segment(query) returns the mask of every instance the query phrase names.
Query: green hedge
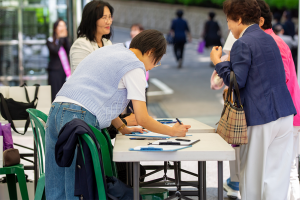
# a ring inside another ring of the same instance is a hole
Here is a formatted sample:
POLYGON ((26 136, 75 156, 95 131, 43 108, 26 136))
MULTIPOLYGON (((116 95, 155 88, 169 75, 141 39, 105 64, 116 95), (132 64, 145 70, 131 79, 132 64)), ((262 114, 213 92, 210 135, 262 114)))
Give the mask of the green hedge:
MULTIPOLYGON (((211 6, 222 7, 222 2, 223 4, 224 0, 154 0, 154 1, 167 3, 176 4, 192 5, 207 6, 211 6)), ((270 6, 271 8, 284 9, 298 9, 298 0, 266 0, 266 1, 270 6)))

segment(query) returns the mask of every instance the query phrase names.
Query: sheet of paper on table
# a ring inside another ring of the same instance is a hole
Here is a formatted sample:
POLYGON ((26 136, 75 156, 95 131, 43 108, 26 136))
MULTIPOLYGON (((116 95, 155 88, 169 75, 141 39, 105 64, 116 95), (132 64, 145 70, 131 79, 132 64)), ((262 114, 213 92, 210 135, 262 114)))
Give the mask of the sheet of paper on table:
MULTIPOLYGON (((166 138, 171 138, 172 136, 161 134, 153 132, 149 132, 151 131, 142 133, 138 132, 133 132, 130 134, 126 134, 126 136, 130 136, 141 137, 151 137, 166 138)), ((188 136, 193 136, 191 135, 185 135, 188 136)))
POLYGON ((195 143, 201 141, 199 140, 182 141, 178 141, 175 139, 169 139, 168 141, 164 140, 158 140, 151 143, 151 147, 153 145, 159 145, 160 142, 165 142, 163 143, 168 142, 175 142, 179 143, 178 142, 180 143, 179 146, 187 146, 195 144, 195 143))
POLYGON ((175 151, 183 149, 190 147, 192 146, 178 146, 162 145, 152 145, 150 146, 139 146, 132 148, 128 149, 131 151, 151 151, 149 152, 158 151, 175 151))

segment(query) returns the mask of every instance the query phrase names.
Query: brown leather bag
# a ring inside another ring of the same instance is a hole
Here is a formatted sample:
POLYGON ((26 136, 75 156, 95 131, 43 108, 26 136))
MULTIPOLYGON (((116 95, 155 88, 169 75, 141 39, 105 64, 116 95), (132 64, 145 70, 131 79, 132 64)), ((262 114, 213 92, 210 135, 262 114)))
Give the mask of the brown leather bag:
POLYGON ((8 149, 3 152, 3 166, 6 167, 12 166, 15 165, 20 164, 20 156, 19 151, 20 150, 16 149, 10 148, 12 149, 8 149))

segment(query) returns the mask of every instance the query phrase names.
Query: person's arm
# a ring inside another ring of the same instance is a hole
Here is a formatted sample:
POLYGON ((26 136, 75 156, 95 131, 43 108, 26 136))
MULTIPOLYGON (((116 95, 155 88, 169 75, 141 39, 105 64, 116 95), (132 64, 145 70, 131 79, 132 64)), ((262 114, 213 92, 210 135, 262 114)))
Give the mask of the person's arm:
POLYGON ((188 41, 191 42, 192 42, 192 38, 189 27, 187 22, 186 21, 186 26, 185 30, 188 37, 188 41))
POLYGON ((177 123, 172 127, 165 125, 164 125, 150 117, 147 111, 146 103, 143 101, 136 100, 132 100, 133 105, 135 112, 136 119, 139 125, 140 125, 150 131, 167 135, 172 136, 176 136, 183 137, 187 134, 186 133, 191 126, 189 125, 181 125, 177 123))
POLYGON ((286 49, 284 50, 286 51, 280 51, 281 56, 285 72, 286 84, 289 81, 290 77, 290 72, 289 67, 291 64, 289 56, 288 55, 288 51, 291 56, 290 49, 288 48, 286 49))
POLYGON ((117 119, 116 117, 113 121, 112 119, 112 123, 111 123, 114 127, 124 135, 126 134, 130 134, 132 132, 138 132, 143 133, 143 129, 141 128, 132 127, 134 128, 128 128, 118 116, 117 119), (121 128, 121 130, 118 130, 119 129, 121 128))
POLYGON ((236 76, 236 79, 240 89, 244 87, 246 83, 248 75, 249 70, 251 65, 251 53, 249 47, 243 42, 239 40, 237 40, 234 44, 231 51, 230 56, 230 61, 227 61, 221 62, 220 58, 222 55, 222 48, 220 47, 214 47, 212 50, 211 54, 211 58, 212 62, 216 65, 215 69, 220 77, 223 79, 224 83, 228 86, 230 82, 230 72, 233 70, 236 76))
POLYGON ((70 58, 72 73, 74 72, 74 71, 81 61, 91 53, 92 53, 92 51, 90 47, 89 41, 84 39, 80 39, 80 41, 74 41, 76 42, 72 45, 70 53, 70 58))
POLYGON ((50 53, 54 54, 58 54, 58 52, 60 48, 62 45, 62 40, 59 40, 59 42, 57 46, 55 43, 54 43, 47 40, 46 44, 48 48, 50 53))

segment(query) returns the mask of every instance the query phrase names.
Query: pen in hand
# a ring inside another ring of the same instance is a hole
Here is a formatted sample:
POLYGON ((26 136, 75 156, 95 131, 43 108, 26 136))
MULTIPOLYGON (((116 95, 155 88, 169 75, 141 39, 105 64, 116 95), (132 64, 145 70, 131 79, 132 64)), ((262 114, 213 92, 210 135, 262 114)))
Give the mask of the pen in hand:
POLYGON ((134 114, 134 113, 133 109, 129 106, 129 108, 132 114, 134 114))
POLYGON ((180 125, 182 125, 181 121, 177 118, 176 119, 180 125))

